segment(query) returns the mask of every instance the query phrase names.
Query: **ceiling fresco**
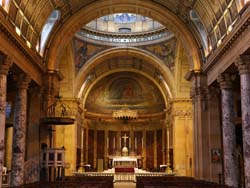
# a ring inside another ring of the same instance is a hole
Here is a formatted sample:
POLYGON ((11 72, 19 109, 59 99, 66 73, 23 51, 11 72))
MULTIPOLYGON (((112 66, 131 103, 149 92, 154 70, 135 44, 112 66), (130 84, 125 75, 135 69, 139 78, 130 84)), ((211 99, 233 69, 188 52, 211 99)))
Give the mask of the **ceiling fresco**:
POLYGON ((161 112, 164 110, 164 100, 158 88, 148 79, 141 75, 135 73, 127 72, 120 73, 115 73, 105 77, 100 81, 93 87, 88 95, 86 102, 86 107, 87 111, 102 114, 111 114, 114 110, 118 110, 126 106, 132 110, 137 110, 139 114, 151 114, 161 112))

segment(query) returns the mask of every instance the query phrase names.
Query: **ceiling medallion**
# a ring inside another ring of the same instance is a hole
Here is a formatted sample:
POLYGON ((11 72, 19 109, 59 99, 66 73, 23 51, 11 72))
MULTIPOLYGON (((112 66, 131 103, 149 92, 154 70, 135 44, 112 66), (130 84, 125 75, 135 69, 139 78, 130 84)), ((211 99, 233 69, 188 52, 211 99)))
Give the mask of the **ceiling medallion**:
POLYGON ((125 105, 119 110, 113 111, 112 117, 115 119, 120 120, 129 120, 136 119, 138 118, 138 114, 137 111, 133 110, 130 110, 127 105, 125 105))

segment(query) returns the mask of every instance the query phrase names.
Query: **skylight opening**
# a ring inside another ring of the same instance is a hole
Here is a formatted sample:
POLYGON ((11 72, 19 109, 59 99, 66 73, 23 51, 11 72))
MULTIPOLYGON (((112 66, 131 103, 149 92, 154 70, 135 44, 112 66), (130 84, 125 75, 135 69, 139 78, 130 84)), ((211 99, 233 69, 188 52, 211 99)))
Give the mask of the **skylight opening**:
POLYGON ((5 10, 7 13, 9 10, 9 8, 10 0, 0 0, 0 6, 2 6, 5 10))
POLYGON ((55 24, 60 18, 60 11, 58 10, 54 10, 51 14, 47 20, 47 21, 43 27, 40 37, 40 41, 38 41, 39 47, 37 49, 41 56, 43 56, 46 44, 46 43, 53 28, 55 24))
POLYGON ((96 19, 87 24, 86 27, 92 29, 99 31, 109 32, 122 33, 126 33, 143 32, 152 31, 158 29, 163 28, 163 25, 162 25, 158 22, 150 18, 141 15, 129 13, 117 13, 115 14, 107 15, 96 19))
POLYGON ((195 10, 191 10, 190 13, 190 18, 196 27, 201 37, 202 43, 203 49, 204 47, 205 56, 207 56, 210 50, 208 48, 208 37, 207 32, 202 22, 201 21, 201 20, 195 10))

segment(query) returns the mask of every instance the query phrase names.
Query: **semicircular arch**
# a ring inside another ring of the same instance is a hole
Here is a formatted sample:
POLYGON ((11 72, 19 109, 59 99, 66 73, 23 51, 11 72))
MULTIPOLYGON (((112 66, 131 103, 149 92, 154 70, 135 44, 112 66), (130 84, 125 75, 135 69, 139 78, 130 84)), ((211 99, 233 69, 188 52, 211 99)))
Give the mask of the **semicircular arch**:
POLYGON ((169 93, 168 93, 171 99, 175 95, 176 87, 175 89, 174 79, 173 75, 167 66, 158 58, 154 55, 147 51, 140 49, 132 47, 127 48, 119 47, 114 47, 116 48, 109 49, 101 52, 97 54, 87 61, 84 65, 79 71, 76 77, 75 81, 76 85, 75 90, 75 96, 78 96, 79 91, 81 91, 82 84, 83 84, 88 75, 91 71, 94 68, 99 64, 106 60, 106 59, 110 59, 124 55, 129 56, 136 57, 143 60, 148 63, 155 67, 155 69, 159 70, 159 72, 165 81, 169 89, 169 93))
POLYGON ((59 26, 53 35, 47 49, 46 58, 47 66, 48 70, 53 70, 58 69, 59 65, 59 60, 63 50, 70 41, 76 32, 84 25, 96 18, 106 15, 115 13, 126 12, 140 14, 151 18, 159 22, 163 25, 170 29, 181 42, 188 53, 188 57, 190 62, 190 69, 195 69, 193 70, 199 71, 201 67, 200 51, 197 43, 194 37, 186 25, 172 12, 166 8, 154 2, 138 0, 137 1, 131 0, 122 1, 108 0, 104 0, 92 3, 91 3, 83 7, 66 21, 63 25, 63 27, 59 26))
POLYGON ((103 74, 92 82, 87 89, 84 95, 82 94, 84 93, 79 93, 80 98, 82 98, 83 103, 83 106, 85 106, 87 98, 90 92, 95 85, 105 77, 112 74, 120 72, 131 72, 139 74, 147 78, 154 83, 159 90, 164 100, 165 106, 168 104, 170 99, 168 91, 165 90, 167 89, 162 88, 160 84, 153 78, 149 75, 142 71, 129 68, 126 69, 124 68, 120 69, 117 69, 111 70, 103 74))

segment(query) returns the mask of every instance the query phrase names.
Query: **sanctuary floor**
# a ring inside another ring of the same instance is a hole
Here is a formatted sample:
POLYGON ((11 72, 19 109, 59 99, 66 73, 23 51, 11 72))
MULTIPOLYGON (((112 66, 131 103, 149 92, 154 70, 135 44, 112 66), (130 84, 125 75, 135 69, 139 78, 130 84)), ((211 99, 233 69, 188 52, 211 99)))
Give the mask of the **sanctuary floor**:
POLYGON ((114 183, 114 188, 136 188, 136 184, 131 182, 118 182, 114 183))

